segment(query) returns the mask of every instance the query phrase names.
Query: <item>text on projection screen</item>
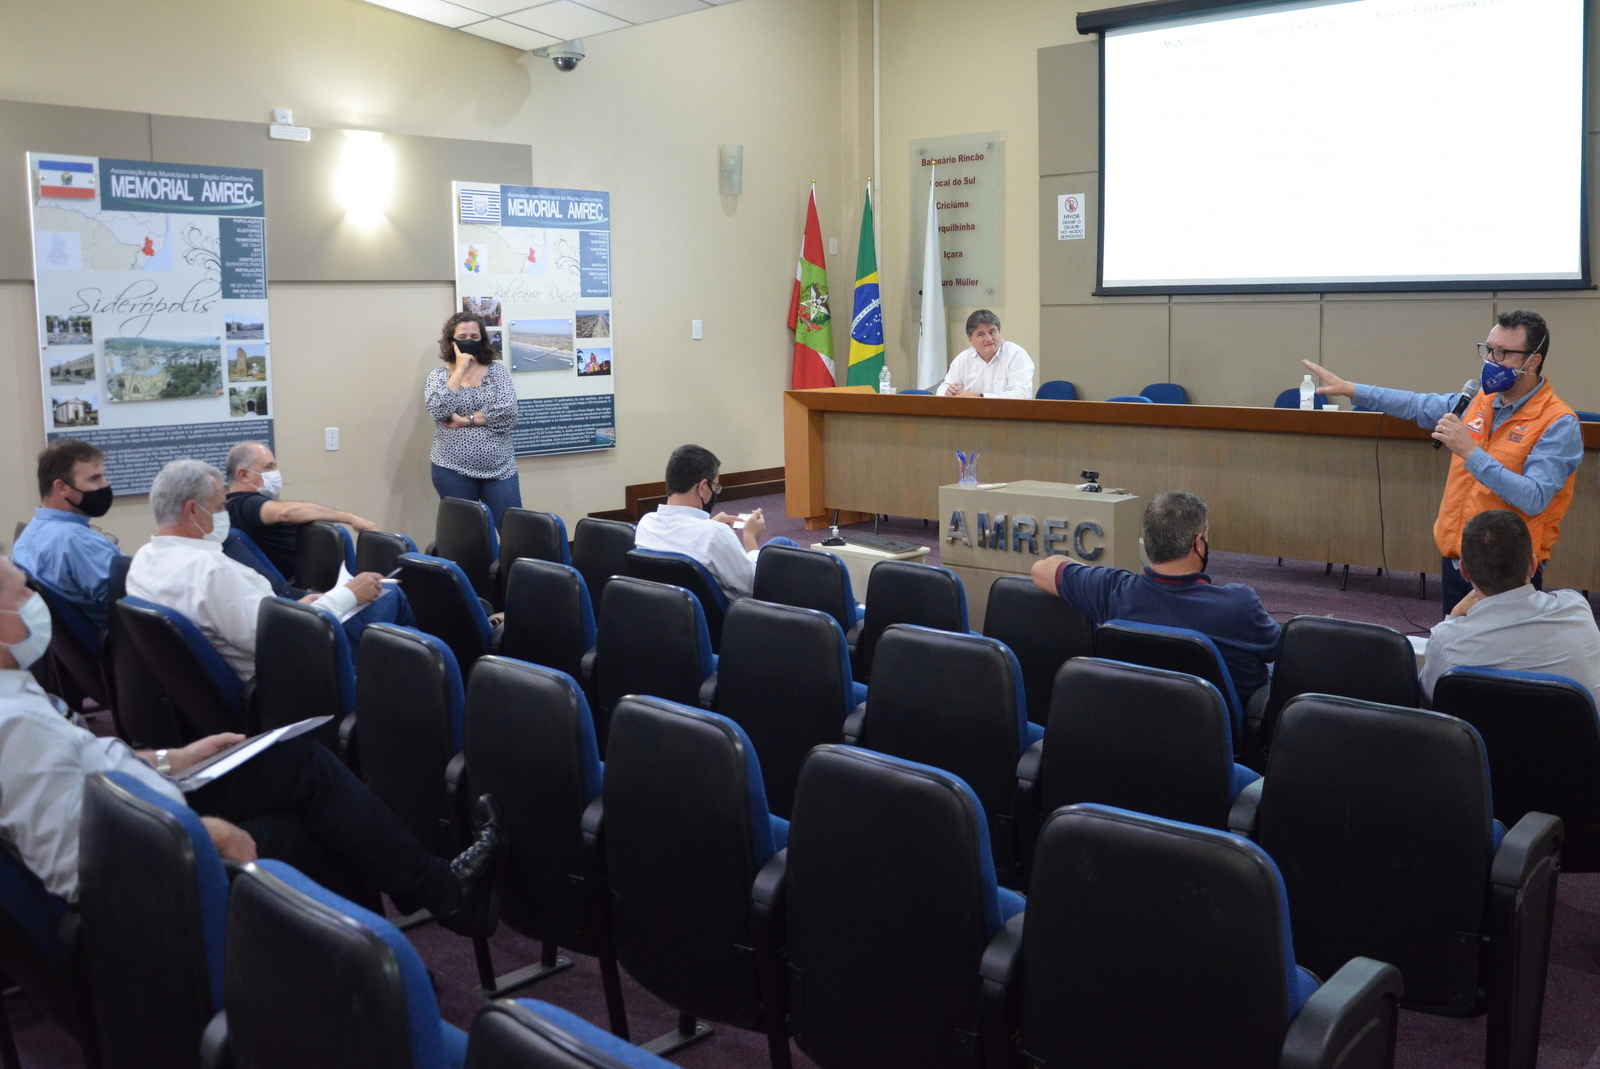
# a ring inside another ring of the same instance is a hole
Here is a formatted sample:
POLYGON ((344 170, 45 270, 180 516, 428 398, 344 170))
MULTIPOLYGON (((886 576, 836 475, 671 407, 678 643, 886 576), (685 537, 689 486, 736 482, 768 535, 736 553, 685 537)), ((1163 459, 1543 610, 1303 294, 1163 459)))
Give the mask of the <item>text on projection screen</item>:
POLYGON ((1580 239, 1583 124, 1583 0, 1356 0, 1109 31, 1104 38, 1104 171, 1102 287, 1562 279, 1582 278, 1580 239))

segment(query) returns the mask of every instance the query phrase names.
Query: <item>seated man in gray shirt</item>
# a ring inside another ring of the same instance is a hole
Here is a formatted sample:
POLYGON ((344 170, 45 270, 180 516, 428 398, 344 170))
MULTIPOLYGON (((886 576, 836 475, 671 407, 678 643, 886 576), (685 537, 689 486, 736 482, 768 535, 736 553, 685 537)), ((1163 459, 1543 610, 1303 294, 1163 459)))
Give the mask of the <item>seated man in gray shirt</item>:
POLYGON ((1600 629, 1584 596, 1576 590, 1538 591, 1530 583, 1537 566, 1530 534, 1522 518, 1507 509, 1481 512, 1466 523, 1462 538, 1461 571, 1473 588, 1433 630, 1426 646, 1426 664, 1420 678, 1424 694, 1430 701, 1438 679, 1451 668, 1465 666, 1547 673, 1568 677, 1587 688, 1600 700, 1600 629))

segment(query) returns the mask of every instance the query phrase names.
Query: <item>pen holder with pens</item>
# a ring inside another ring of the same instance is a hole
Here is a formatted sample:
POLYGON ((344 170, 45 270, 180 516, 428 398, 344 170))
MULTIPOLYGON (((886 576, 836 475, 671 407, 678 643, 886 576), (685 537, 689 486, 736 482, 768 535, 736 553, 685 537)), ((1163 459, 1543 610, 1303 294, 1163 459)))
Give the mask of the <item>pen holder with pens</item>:
POLYGON ((974 485, 978 483, 978 464, 979 454, 975 451, 967 454, 957 449, 957 455, 959 467, 959 477, 958 484, 963 485, 974 485))

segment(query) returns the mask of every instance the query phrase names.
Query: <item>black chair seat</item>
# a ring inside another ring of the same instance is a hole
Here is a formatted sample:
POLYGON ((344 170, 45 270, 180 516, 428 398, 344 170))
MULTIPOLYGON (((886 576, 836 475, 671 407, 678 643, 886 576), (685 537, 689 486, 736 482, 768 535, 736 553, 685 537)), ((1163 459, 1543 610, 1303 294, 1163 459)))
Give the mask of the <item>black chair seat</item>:
POLYGON ((969 629, 964 586, 956 575, 947 569, 908 561, 882 561, 874 565, 869 578, 866 609, 853 660, 853 667, 857 681, 870 682, 872 663, 878 641, 887 627, 899 623, 963 633, 969 629))
POLYGON ((621 521, 585 517, 575 524, 571 549, 571 563, 583 576, 593 604, 599 606, 605 585, 611 576, 627 574, 626 554, 635 547, 635 528, 633 524, 621 521))
POLYGON ((1022 669, 1028 706, 1037 722, 1046 723, 1051 704, 1051 693, 1058 669, 1071 658, 1092 655, 1094 629, 1091 621, 1063 598, 1040 590, 1027 575, 998 577, 990 587, 985 611, 983 633, 1006 644, 1015 654, 1022 669))

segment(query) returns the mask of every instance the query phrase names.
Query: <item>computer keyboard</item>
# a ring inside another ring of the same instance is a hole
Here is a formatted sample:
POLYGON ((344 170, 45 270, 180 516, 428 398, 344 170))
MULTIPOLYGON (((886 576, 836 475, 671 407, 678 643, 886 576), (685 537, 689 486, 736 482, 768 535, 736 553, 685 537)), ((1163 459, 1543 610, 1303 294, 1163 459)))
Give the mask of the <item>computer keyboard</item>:
POLYGON ((914 552, 925 547, 915 542, 867 532, 854 532, 844 531, 839 534, 846 542, 893 554, 914 552))

